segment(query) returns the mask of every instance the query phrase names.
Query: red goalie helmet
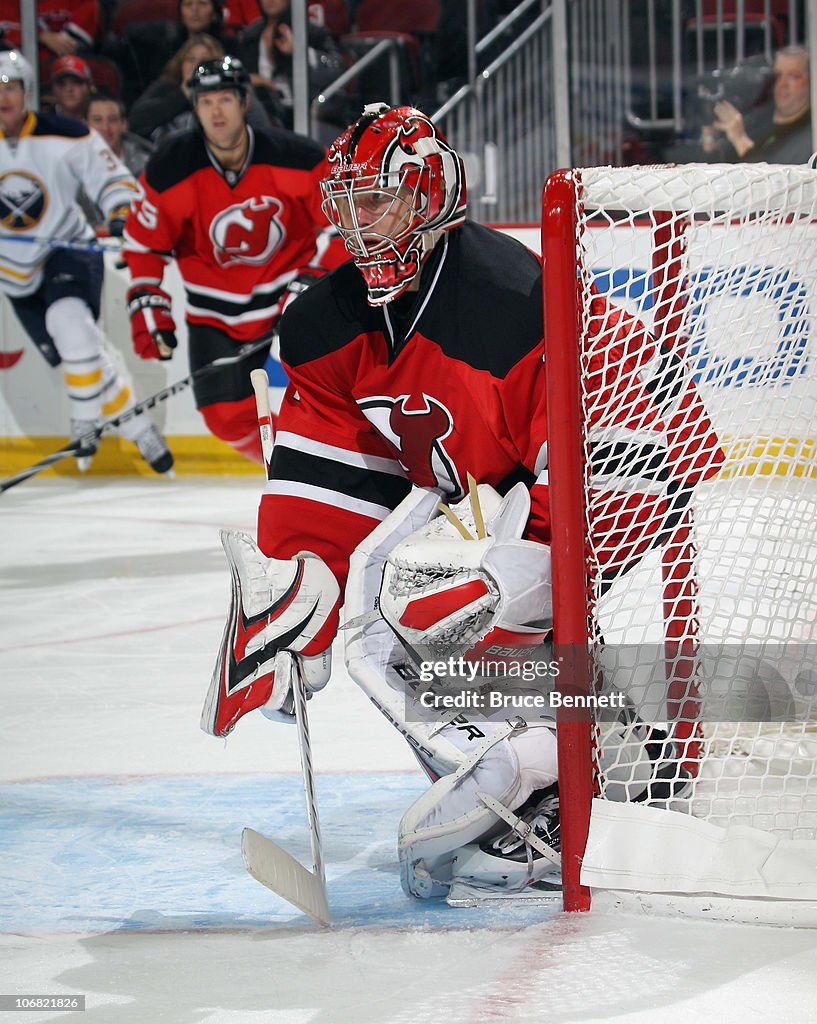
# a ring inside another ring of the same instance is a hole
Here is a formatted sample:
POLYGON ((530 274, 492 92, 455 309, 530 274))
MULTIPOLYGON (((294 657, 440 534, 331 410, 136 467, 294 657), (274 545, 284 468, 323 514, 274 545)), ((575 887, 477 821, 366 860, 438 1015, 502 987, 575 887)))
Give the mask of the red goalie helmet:
POLYGON ((466 207, 466 189, 463 163, 425 113, 411 107, 390 108, 386 103, 367 105, 362 116, 331 145, 328 156, 330 175, 321 182, 324 213, 344 238, 345 244, 366 281, 370 305, 386 304, 406 290, 419 273, 424 259, 444 232, 464 222, 466 207))

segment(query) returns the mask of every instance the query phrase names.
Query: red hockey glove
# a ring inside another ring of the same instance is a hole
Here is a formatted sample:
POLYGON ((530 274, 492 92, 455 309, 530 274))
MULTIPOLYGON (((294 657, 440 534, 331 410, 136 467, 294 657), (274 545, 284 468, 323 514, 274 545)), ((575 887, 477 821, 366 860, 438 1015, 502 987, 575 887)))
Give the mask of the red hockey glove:
POLYGON ((172 317, 170 296, 157 286, 143 285, 131 288, 126 295, 127 307, 131 322, 132 339, 135 352, 143 359, 153 359, 168 360, 172 357, 172 350, 177 347, 174 322, 172 317))

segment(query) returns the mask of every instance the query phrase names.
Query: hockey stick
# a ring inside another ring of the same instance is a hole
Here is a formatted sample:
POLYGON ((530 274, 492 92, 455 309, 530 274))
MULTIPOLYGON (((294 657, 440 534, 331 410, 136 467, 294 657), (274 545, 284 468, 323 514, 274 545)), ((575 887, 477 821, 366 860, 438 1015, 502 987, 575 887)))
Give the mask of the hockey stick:
POLYGON ((120 253, 123 244, 121 238, 111 237, 107 243, 103 240, 98 238, 93 240, 64 240, 47 237, 3 234, 0 238, 0 242, 4 243, 8 241, 36 245, 44 245, 50 248, 84 252, 107 252, 120 253))
MULTIPOLYGON (((328 906, 311 748, 305 689, 297 656, 292 655, 293 675, 292 681, 301 765, 313 863, 311 872, 276 843, 250 828, 244 828, 242 834, 242 854, 247 871, 258 881, 309 915, 320 924, 328 925, 331 921, 331 914, 328 906)), ((255 393, 264 459, 268 469, 272 451, 272 434, 267 375, 263 369, 252 370, 251 379, 255 393)))
POLYGON ((76 453, 89 444, 96 443, 105 431, 116 429, 123 424, 191 386, 196 380, 242 361, 270 344, 271 334, 253 343, 242 345, 237 355, 218 359, 198 369, 185 378, 161 390, 144 401, 137 403, 126 412, 106 422, 99 427, 75 439, 60 449, 24 470, 12 476, 0 481, 0 494, 50 467, 63 459, 76 453))
POLYGON ((323 925, 331 924, 331 913, 328 905, 312 762, 305 690, 297 662, 294 658, 293 687, 301 764, 313 862, 312 872, 276 843, 249 827, 242 830, 242 854, 246 868, 255 879, 323 925))

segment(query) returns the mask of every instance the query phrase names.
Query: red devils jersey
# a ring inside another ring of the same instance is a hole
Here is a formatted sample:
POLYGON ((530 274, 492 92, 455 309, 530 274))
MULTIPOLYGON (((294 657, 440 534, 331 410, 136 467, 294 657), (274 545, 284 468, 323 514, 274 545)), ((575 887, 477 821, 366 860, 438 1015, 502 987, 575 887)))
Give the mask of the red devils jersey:
POLYGON ((146 195, 135 204, 127 222, 124 251, 133 283, 160 283, 168 260, 175 257, 186 289, 187 319, 192 323, 213 325, 239 341, 252 340, 271 330, 287 286, 307 265, 321 264, 316 249, 319 234, 328 228, 320 208, 319 180, 323 175, 324 150, 314 142, 283 131, 253 132, 250 127, 250 149, 245 166, 240 173, 225 172, 212 160, 199 129, 171 137, 151 158, 142 177, 146 195))
MULTIPOLYGON (((306 549, 322 556, 343 584, 353 548, 402 500, 412 485, 437 489, 451 502, 467 493, 467 473, 503 492, 519 479, 531 484, 532 508, 528 536, 547 543, 549 535, 541 266, 536 256, 514 239, 471 222, 444 235, 423 268, 420 290, 381 307, 369 307, 362 277, 351 262, 325 277, 289 308, 281 321, 281 355, 291 380, 280 414, 268 486, 259 511, 258 542, 267 555, 286 558, 306 549)), ((668 353, 664 364, 655 356, 659 347, 636 320, 596 297, 589 332, 609 358, 596 360, 594 387, 600 397, 598 422, 611 410, 602 437, 614 445, 614 470, 609 456, 596 468, 603 488, 626 476, 645 478, 647 486, 666 469, 668 429, 662 410, 672 417, 689 396, 668 353), (631 426, 618 411, 620 388, 638 389, 631 426)), ((718 448, 695 394, 692 418, 703 424, 697 447, 718 448)), ((641 553, 617 539, 614 561, 623 566, 641 553)), ((686 436, 690 416, 681 413, 674 432, 686 436)), ((710 471, 689 465, 685 482, 710 471)), ((630 480, 622 501, 626 502, 635 480, 630 480)))

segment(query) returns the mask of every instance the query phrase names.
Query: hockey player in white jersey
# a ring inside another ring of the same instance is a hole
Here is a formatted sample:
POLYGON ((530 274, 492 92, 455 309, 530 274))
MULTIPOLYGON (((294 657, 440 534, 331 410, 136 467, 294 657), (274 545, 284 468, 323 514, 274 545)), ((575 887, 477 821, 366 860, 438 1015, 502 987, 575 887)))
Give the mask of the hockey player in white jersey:
MULTIPOLYGON (((81 187, 104 212, 112 235, 120 235, 138 184, 97 133, 75 119, 33 111, 30 106, 34 77, 32 67, 21 54, 14 50, 0 53, 0 286, 32 341, 51 366, 62 366, 70 410, 72 440, 93 432, 106 419, 120 415, 133 405, 132 392, 113 364, 96 321, 99 314, 104 267, 102 253, 70 248, 77 243, 94 242, 94 233, 76 200, 81 187)), ((134 442, 145 460, 157 473, 169 472, 174 462, 165 440, 145 413, 128 420, 119 430, 126 439, 134 442)), ((96 450, 96 442, 83 446, 77 453, 79 468, 85 468, 96 450)))

